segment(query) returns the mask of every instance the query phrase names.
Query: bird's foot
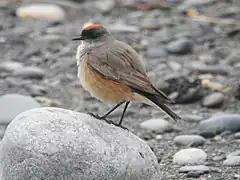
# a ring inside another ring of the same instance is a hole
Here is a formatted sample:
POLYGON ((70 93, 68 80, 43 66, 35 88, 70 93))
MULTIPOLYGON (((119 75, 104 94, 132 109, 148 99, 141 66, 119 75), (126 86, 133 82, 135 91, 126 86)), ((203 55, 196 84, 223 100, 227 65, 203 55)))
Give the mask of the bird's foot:
POLYGON ((87 114, 97 119, 102 120, 103 120, 109 124, 113 124, 114 122, 110 120, 107 120, 106 117, 97 115, 98 114, 94 114, 89 112, 87 114))
POLYGON ((89 115, 97 119, 102 120, 103 120, 109 124, 112 124, 116 126, 117 127, 119 127, 125 130, 129 130, 127 128, 118 123, 115 123, 111 120, 107 120, 106 117, 97 115, 98 114, 94 114, 89 112, 90 113, 86 113, 89 115))
POLYGON ((125 127, 120 124, 112 122, 114 123, 111 123, 117 127, 119 127, 123 129, 124 130, 130 131, 128 130, 129 129, 125 127))

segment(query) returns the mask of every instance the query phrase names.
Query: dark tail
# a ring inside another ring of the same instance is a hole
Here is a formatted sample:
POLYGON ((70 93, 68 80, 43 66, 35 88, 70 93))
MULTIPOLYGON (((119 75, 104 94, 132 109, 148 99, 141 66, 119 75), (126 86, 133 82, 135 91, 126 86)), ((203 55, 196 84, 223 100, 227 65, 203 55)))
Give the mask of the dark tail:
POLYGON ((156 105, 159 107, 166 113, 176 121, 181 119, 182 118, 175 113, 168 107, 163 103, 159 101, 157 96, 155 94, 155 97, 146 97, 156 105))
POLYGON ((164 104, 168 103, 172 103, 175 102, 171 100, 167 97, 164 95, 163 97, 162 93, 157 95, 156 94, 152 94, 145 92, 134 89, 136 90, 134 91, 144 96, 152 102, 157 106, 160 108, 171 117, 176 121, 181 119, 182 118, 175 113, 168 107, 164 104))

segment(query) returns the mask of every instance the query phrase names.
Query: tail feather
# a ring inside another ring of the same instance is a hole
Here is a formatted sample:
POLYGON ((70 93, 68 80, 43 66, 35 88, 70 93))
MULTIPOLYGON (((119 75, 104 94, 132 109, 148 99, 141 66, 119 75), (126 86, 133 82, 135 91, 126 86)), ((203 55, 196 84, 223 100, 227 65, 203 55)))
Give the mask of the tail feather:
POLYGON ((176 121, 181 119, 182 118, 175 113, 168 107, 167 107, 166 103, 171 103, 175 102, 173 101, 168 98, 165 98, 168 96, 162 96, 162 94, 156 95, 157 94, 152 94, 145 92, 137 90, 133 90, 136 92, 141 95, 145 97, 149 100, 155 105, 157 106, 170 116, 170 117, 176 121))
POLYGON ((181 117, 179 116, 171 110, 171 109, 161 102, 159 102, 159 101, 155 99, 151 99, 147 97, 150 101, 151 101, 156 105, 159 107, 166 113, 176 121, 181 119, 181 117))

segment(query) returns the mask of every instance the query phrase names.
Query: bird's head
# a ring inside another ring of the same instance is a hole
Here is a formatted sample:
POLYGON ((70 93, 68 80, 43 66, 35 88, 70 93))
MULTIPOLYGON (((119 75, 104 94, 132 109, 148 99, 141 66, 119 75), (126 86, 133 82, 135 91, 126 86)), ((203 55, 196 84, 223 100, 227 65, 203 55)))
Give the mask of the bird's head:
POLYGON ((75 40, 80 40, 90 42, 96 42, 101 41, 101 42, 106 40, 110 38, 108 37, 111 37, 110 33, 108 32, 106 28, 105 28, 100 24, 94 24, 90 25, 86 27, 82 30, 81 35, 78 36, 72 39, 72 40, 77 41, 75 40))

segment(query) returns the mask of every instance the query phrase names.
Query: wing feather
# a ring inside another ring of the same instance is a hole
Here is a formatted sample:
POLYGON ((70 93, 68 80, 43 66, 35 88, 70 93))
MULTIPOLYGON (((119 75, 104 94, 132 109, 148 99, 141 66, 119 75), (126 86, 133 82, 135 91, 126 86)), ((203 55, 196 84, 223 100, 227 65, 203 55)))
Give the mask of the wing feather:
POLYGON ((162 92, 153 87, 150 80, 147 75, 145 70, 142 64, 141 58, 135 50, 130 46, 122 42, 116 40, 110 43, 112 44, 107 44, 106 47, 98 48, 94 48, 89 51, 86 55, 88 56, 88 61, 89 65, 93 67, 97 71, 102 74, 107 78, 124 84, 130 87, 134 90, 143 91, 141 92, 157 95, 161 98, 163 102, 171 102, 171 100, 162 92))

